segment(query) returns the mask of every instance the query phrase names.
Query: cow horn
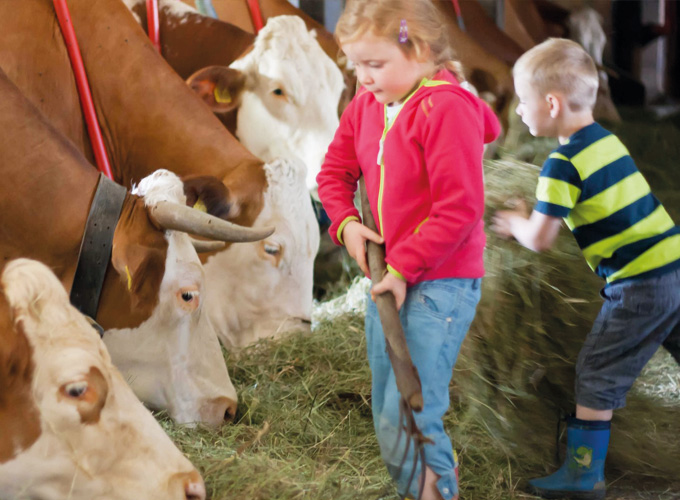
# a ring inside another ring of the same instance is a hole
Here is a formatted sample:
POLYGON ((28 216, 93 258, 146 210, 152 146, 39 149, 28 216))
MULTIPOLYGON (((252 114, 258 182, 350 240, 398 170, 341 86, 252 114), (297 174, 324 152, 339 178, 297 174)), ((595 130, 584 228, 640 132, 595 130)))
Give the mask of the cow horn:
POLYGON ((150 208, 150 216, 156 221, 158 225, 167 230, 177 230, 215 240, 235 242, 246 242, 262 240, 274 232, 274 227, 250 228, 237 225, 192 208, 174 203, 162 201, 150 208))
POLYGON ((222 241, 206 240, 201 240, 189 237, 193 246, 197 253, 203 253, 217 251, 224 249, 226 247, 226 243, 222 241))

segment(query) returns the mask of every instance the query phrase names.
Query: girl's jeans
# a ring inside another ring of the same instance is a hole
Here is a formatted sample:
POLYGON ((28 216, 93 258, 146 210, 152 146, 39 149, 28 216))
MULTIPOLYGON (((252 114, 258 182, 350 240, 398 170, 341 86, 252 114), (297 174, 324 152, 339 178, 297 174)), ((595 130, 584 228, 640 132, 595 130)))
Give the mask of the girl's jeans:
MULTIPOLYGON (((400 311, 400 315, 411 357, 419 373, 424 400, 424 409, 419 413, 415 413, 416 423, 423 434, 435 442, 425 445, 425 462, 440 477, 437 486, 443 498, 449 500, 457 494, 458 487, 454 471, 456 465, 450 440, 444 429, 442 419, 449 406, 449 383, 461 345, 475 314, 476 307, 481 295, 481 279, 456 279, 452 278, 421 282, 408 289, 406 300, 400 311)), ((365 323, 368 357, 372 374, 372 408, 375 430, 380 446, 382 457, 401 494, 417 498, 421 465, 418 465, 408 492, 406 488, 413 469, 413 446, 409 446, 409 453, 400 474, 398 470, 406 445, 406 439, 403 431, 398 444, 396 440, 399 430, 399 407, 400 395, 397 389, 395 378, 386 350, 385 340, 375 303, 371 300, 369 294, 365 323)))

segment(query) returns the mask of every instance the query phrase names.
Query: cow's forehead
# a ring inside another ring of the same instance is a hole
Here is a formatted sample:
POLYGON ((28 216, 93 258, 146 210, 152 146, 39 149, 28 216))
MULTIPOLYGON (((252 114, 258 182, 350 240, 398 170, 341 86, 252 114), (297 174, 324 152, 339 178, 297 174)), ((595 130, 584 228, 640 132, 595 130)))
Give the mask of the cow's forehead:
POLYGON ((343 81, 342 74, 335 64, 322 49, 314 35, 308 31, 302 19, 296 16, 277 16, 269 19, 267 25, 260 32, 255 41, 254 49, 243 57, 245 65, 253 65, 263 70, 263 66, 272 67, 274 61, 278 62, 280 68, 294 68, 298 72, 302 72, 306 75, 313 69, 313 75, 318 75, 320 70, 325 79, 330 79, 332 88, 338 87, 342 89, 343 81))

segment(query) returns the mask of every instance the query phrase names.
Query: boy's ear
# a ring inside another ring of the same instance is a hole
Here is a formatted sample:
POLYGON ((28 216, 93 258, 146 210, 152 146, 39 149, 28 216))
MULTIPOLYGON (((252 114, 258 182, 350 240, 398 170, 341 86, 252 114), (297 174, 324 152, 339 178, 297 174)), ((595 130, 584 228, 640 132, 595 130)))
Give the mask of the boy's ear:
POLYGON ((557 118, 561 111, 562 105, 562 101, 556 94, 550 93, 546 95, 546 101, 548 102, 550 113, 551 118, 557 118))

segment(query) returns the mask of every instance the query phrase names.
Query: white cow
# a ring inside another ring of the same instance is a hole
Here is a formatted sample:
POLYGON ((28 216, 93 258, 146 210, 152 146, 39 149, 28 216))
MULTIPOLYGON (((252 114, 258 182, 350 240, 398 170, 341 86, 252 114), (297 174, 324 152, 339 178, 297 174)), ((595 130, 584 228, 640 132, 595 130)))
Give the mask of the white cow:
POLYGON ((601 16, 593 9, 589 7, 583 7, 570 13, 567 23, 569 38, 579 43, 593 59, 598 68, 599 86, 594 112, 596 118, 618 123, 621 118, 611 98, 608 77, 603 65, 603 54, 607 39, 602 25, 603 21, 601 16))
POLYGON ((7 264, 1 278, 4 295, 0 292, 0 495, 1 499, 82 500, 100 499, 117 500, 140 498, 148 500, 204 500, 205 488, 200 474, 173 444, 152 416, 137 399, 114 366, 99 336, 86 319, 71 306, 63 286, 45 265, 28 259, 18 259, 7 264))
POLYGON ((309 330, 311 318, 313 275, 313 262, 319 247, 319 230, 304 179, 304 167, 292 160, 277 160, 265 166, 268 184, 264 197, 264 207, 253 227, 276 226, 275 234, 262 241, 235 245, 210 257, 204 265, 208 278, 206 282, 206 308, 222 342, 227 348, 241 348, 265 337, 270 337, 297 330, 309 330))
MULTIPOLYGON (((166 231, 168 247, 164 273, 160 289, 160 300, 151 317, 135 329, 114 329, 106 331, 103 338, 114 362, 124 375, 139 398, 152 408, 165 409, 174 420, 181 423, 201 422, 210 425, 218 425, 235 414, 237 395, 229 377, 214 328, 203 305, 205 275, 200 261, 188 235, 178 231, 166 231)), ((182 205, 186 203, 182 183, 176 175, 166 170, 159 170, 142 180, 132 192, 144 197, 145 204, 150 208, 162 200, 182 205)))
POLYGON ((341 71, 322 49, 312 32, 308 31, 302 19, 296 16, 277 16, 269 19, 266 25, 257 35, 253 50, 231 64, 230 68, 241 71, 246 77, 245 88, 238 111, 236 135, 251 152, 265 161, 299 156, 307 167, 306 180, 308 190, 316 192, 316 178, 328 147, 339 124, 337 113, 338 104, 344 85, 341 71))

